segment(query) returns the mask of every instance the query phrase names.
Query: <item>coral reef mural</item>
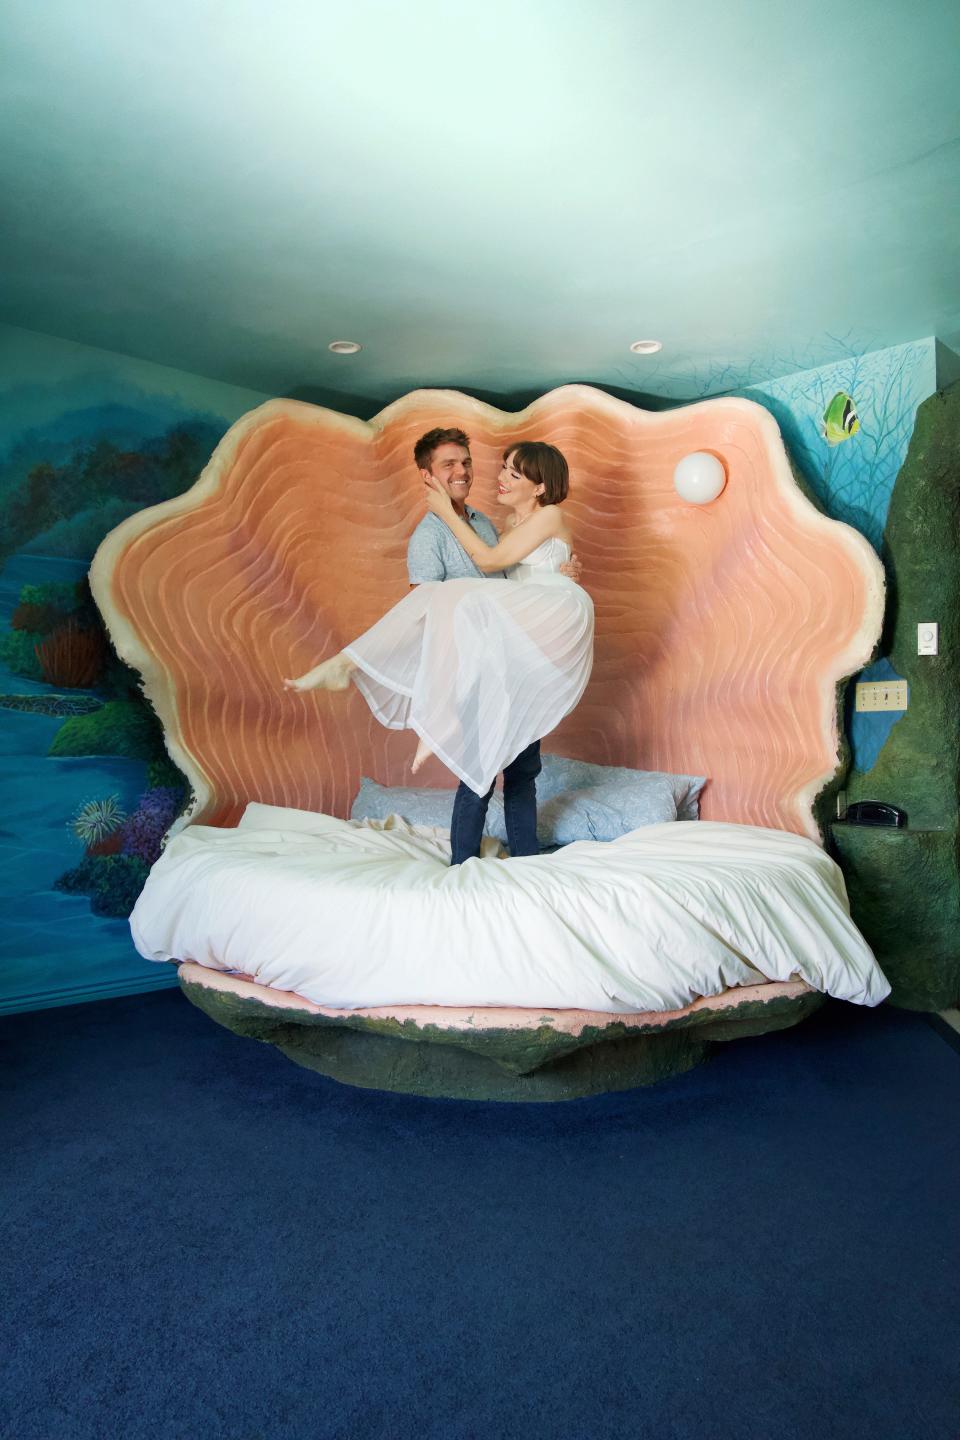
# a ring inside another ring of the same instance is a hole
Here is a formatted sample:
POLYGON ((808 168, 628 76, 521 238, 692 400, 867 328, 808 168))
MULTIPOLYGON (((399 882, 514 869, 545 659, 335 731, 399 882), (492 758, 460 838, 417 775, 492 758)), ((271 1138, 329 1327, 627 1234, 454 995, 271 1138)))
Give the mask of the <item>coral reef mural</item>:
POLYGON ((190 797, 186 781, 166 755, 160 726, 142 694, 137 675, 116 658, 91 598, 86 573, 102 536, 128 515, 188 489, 231 422, 262 397, 117 357, 22 332, 0 332, 0 391, 4 398, 0 443, 0 773, 6 819, 2 834, 5 925, 0 947, 0 1011, 152 988, 158 981, 131 948, 126 919, 167 829, 190 797))

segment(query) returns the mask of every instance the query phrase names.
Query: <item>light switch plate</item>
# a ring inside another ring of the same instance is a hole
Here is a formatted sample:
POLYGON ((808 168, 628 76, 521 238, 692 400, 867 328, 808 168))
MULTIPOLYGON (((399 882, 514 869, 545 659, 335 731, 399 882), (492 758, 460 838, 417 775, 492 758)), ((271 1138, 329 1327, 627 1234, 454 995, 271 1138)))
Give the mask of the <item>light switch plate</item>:
POLYGON ((917 629, 917 655, 938 655, 939 626, 937 622, 919 622, 917 629))
POLYGON ((887 681, 862 682, 856 683, 856 698, 855 709, 859 712, 882 711, 905 711, 908 707, 908 685, 906 680, 891 680, 887 681))

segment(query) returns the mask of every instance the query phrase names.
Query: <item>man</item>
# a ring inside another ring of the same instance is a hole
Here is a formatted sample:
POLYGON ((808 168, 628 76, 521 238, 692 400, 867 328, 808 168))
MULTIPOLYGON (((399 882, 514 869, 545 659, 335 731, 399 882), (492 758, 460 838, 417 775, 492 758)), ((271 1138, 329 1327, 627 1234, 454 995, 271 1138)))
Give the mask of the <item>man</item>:
MULTIPOLYGON (((417 441, 414 450, 415 463, 424 482, 432 476, 440 481, 451 498, 457 514, 492 548, 498 541, 498 533, 489 518, 465 504, 474 478, 467 434, 456 428, 438 428, 428 432, 417 441)), ((448 528, 438 516, 427 513, 411 535, 407 552, 408 573, 411 585, 457 578, 482 578, 480 572, 448 528)))
MULTIPOLYGON (((491 548, 499 541, 497 531, 488 517, 466 504, 473 478, 468 436, 458 428, 435 428, 421 437, 414 448, 414 459, 422 479, 438 479, 453 501, 454 509, 491 548)), ((406 554, 410 584, 483 576, 440 517, 427 513, 411 535, 406 554)), ((509 849, 513 857, 538 853, 536 826, 536 777, 541 772, 540 743, 537 739, 504 768, 504 807, 509 849)), ((495 785, 481 797, 461 781, 455 796, 451 821, 452 865, 479 855, 488 805, 495 785)), ((583 569, 575 555, 561 571, 578 581, 583 569)), ((503 571, 488 578, 503 578, 503 571)))

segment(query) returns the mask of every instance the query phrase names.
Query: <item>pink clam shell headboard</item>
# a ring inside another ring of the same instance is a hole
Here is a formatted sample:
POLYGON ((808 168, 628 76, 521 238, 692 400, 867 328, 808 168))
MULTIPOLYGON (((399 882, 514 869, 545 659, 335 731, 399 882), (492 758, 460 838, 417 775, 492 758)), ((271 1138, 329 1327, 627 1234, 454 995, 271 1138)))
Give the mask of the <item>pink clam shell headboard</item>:
MULTIPOLYGON (((568 516, 596 610, 596 661, 590 684, 577 710, 549 737, 546 749, 595 762, 708 776, 701 816, 818 834, 810 804, 837 767, 836 684, 868 661, 879 634, 885 597, 880 562, 859 533, 822 515, 799 491, 775 422, 762 407, 742 399, 718 399, 659 413, 646 412, 585 386, 567 386, 545 395, 518 414, 505 413, 456 392, 414 391, 367 423, 299 402, 271 401, 243 417, 228 431, 197 483, 182 496, 133 516, 105 538, 93 562, 90 582, 119 654, 137 669, 165 728, 169 752, 191 780, 197 797, 193 820, 230 826, 249 800, 347 815, 362 773, 387 784, 409 784, 415 736, 381 729, 358 694, 287 693, 280 684, 343 646, 407 591, 405 543, 423 512, 422 489, 411 455, 415 439, 435 425, 460 425, 471 437, 476 479, 470 502, 496 519, 495 480, 503 447, 520 439, 543 439, 559 446, 571 465, 568 516), (685 454, 706 450, 721 458, 728 478, 720 498, 703 507, 683 502, 673 486, 673 468, 685 454)), ((415 783, 452 783, 434 760, 415 783)))

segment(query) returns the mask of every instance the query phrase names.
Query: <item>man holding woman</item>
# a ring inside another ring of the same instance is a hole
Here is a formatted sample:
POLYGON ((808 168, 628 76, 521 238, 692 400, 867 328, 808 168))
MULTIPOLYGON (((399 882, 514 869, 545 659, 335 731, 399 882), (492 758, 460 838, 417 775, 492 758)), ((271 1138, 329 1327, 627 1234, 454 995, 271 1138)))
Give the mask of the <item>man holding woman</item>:
POLYGON ((503 768, 505 817, 512 856, 537 853, 535 780, 541 769, 539 739, 576 705, 588 680, 592 661, 593 607, 576 581, 581 569, 572 554, 572 537, 559 509, 569 488, 565 458, 552 446, 530 441, 505 450, 498 482, 499 501, 511 514, 501 539, 488 518, 466 504, 473 477, 468 437, 459 429, 437 429, 421 437, 413 454, 426 488, 428 513, 414 531, 408 546, 408 575, 415 590, 340 654, 286 685, 291 689, 344 688, 353 680, 383 725, 415 729, 421 740, 414 769, 433 752, 460 778, 451 821, 452 863, 478 855, 488 803, 499 771, 503 768))

